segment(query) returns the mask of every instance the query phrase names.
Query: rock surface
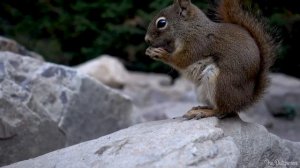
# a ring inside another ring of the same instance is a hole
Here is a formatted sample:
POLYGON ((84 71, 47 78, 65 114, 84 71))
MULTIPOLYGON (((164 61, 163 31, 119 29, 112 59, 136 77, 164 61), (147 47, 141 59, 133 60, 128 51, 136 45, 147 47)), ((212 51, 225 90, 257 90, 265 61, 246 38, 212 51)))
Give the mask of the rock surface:
POLYGON ((9 51, 18 54, 31 57, 36 59, 43 60, 44 60, 42 56, 34 52, 28 50, 23 46, 17 43, 16 41, 3 37, 0 36, 0 51, 9 51))
POLYGON ((3 168, 21 168, 28 167, 37 168, 41 167, 46 168, 63 168, 67 167, 72 168, 85 168, 96 167, 106 168, 123 167, 130 168, 141 167, 145 168, 160 167, 170 168, 195 167, 201 167, 205 168, 210 167, 236 168, 245 167, 288 167, 299 167, 300 161, 300 143, 283 140, 274 135, 269 133, 265 128, 257 124, 246 123, 237 117, 221 120, 214 118, 209 118, 198 120, 189 120, 179 119, 159 121, 140 124, 128 128, 100 138, 63 149, 32 159, 13 164, 3 168), (276 165, 276 163, 285 163, 286 165, 276 165))
POLYGON ((132 110, 132 104, 130 100, 93 79, 77 72, 70 68, 47 63, 27 57, 23 57, 9 52, 0 52, 0 159, 0 165, 3 165, 37 156, 66 146, 96 138, 118 130, 127 127, 132 124, 131 116, 132 110))

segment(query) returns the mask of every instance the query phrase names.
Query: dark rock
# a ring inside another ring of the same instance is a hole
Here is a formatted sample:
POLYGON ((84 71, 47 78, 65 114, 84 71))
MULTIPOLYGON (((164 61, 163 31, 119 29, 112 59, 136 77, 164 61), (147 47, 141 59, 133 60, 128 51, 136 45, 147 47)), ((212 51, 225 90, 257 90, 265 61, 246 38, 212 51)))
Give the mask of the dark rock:
POLYGON ((34 52, 28 50, 23 46, 17 43, 16 41, 3 37, 0 36, 0 51, 7 51, 11 52, 25 56, 28 56, 36 59, 43 60, 43 57, 40 55, 34 52))

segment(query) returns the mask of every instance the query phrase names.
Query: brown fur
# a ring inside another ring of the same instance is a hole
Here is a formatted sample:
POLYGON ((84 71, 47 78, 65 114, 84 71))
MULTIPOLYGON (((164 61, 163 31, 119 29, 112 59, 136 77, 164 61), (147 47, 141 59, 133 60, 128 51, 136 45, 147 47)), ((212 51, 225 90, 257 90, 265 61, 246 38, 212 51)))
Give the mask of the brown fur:
MULTIPOLYGON (((160 60, 172 66, 187 76, 193 76, 193 82, 198 86, 212 82, 214 87, 206 87, 203 89, 212 89, 214 100, 207 103, 211 106, 211 110, 203 109, 199 108, 190 110, 186 115, 187 118, 194 118, 198 112, 201 117, 215 116, 234 112, 238 112, 248 107, 258 100, 261 96, 268 84, 268 80, 267 73, 274 60, 276 46, 271 37, 267 32, 264 25, 258 21, 255 17, 242 10, 239 0, 222 0, 217 8, 217 12, 221 19, 221 23, 216 23, 208 19, 204 13, 191 3, 190 0, 175 0, 174 4, 163 10, 156 16, 150 24, 147 33, 146 40, 150 45, 146 52, 152 58, 160 60), (163 29, 158 29, 155 24, 156 20, 162 16, 167 19, 168 25, 163 29), (202 61, 201 67, 195 74, 195 66, 202 61), (209 67, 207 71, 202 71, 205 67, 209 67), (209 61, 204 60, 213 60, 213 63, 209 61), (214 81, 209 78, 216 78, 214 81), (195 77, 198 73, 199 78, 195 77)), ((211 95, 209 91, 207 95, 209 99, 211 95)))
POLYGON ((256 80, 254 92, 253 98, 252 96, 253 101, 257 101, 259 99, 269 83, 269 79, 267 77, 268 72, 274 61, 276 52, 278 46, 275 42, 271 35, 267 32, 267 26, 255 17, 248 13, 243 10, 242 9, 240 4, 242 0, 221 0, 221 1, 217 9, 217 12, 219 16, 224 23, 230 23, 239 25, 248 31, 253 38, 256 42, 260 52, 260 69, 256 80))

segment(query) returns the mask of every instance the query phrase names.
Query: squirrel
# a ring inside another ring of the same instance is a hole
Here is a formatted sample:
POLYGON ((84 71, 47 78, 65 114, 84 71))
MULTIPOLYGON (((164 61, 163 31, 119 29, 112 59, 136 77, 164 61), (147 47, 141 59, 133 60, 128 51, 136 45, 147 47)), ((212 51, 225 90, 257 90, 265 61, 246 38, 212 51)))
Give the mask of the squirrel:
POLYGON ((156 60, 162 61, 177 70, 184 76, 191 80, 196 85, 198 98, 203 105, 191 108, 183 117, 190 119, 196 118, 197 119, 215 116, 222 118, 239 112, 246 109, 254 104, 261 98, 269 83, 268 72, 274 61, 278 45, 267 29, 266 25, 259 20, 259 18, 246 11, 242 8, 240 0, 220 0, 215 10, 220 22, 215 22, 208 18, 205 13, 192 3, 191 0, 174 0, 173 4, 162 10, 156 15, 150 23, 144 40, 149 44, 145 54, 156 60))

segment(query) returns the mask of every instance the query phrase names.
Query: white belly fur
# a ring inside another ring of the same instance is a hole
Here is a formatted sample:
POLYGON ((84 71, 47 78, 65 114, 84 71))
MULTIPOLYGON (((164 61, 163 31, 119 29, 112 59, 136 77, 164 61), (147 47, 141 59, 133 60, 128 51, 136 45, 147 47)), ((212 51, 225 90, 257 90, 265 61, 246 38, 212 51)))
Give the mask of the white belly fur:
POLYGON ((196 85, 196 91, 198 99, 200 104, 206 106, 206 105, 211 107, 216 108, 215 95, 216 81, 219 74, 219 69, 212 61, 208 60, 202 60, 189 66, 186 70, 182 71, 182 74, 190 80, 196 85))

